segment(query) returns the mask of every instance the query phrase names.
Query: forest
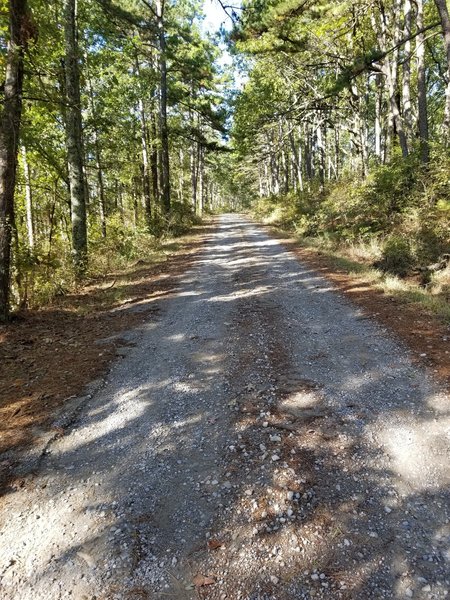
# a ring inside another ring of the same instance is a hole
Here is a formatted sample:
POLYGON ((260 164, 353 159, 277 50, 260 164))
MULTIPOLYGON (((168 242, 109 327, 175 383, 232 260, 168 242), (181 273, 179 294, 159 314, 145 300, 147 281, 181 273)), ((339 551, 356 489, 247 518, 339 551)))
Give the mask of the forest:
POLYGON ((210 173, 221 150, 227 112, 224 98, 227 78, 216 66, 218 51, 212 39, 200 33, 200 2, 95 1, 21 1, 2 2, 2 98, 0 222, 0 315, 6 320, 9 307, 36 306, 50 301, 53 296, 71 289, 74 283, 102 270, 107 256, 110 265, 139 256, 167 231, 181 232, 213 202, 218 190, 210 173))
POLYGON ((0 598, 9 600, 449 600, 450 586, 450 19, 447 0, 0 0, 0 598))
MULTIPOLYGON (((446 267, 450 241, 450 18, 446 0, 366 0, 335 2, 303 0, 246 0, 240 3, 154 0, 3 0, 1 6, 1 62, 2 90, 0 156, 0 319, 6 321, 12 309, 40 306, 69 291, 89 277, 140 257, 164 236, 181 234, 206 213, 224 210, 249 210, 258 218, 290 229, 307 239, 320 239, 331 245, 360 245, 378 267, 404 277, 414 269, 425 269, 424 285, 430 284, 429 264, 446 267), (205 6, 212 3, 224 13, 216 34, 202 27, 205 6), (220 61, 226 44, 233 63, 220 61)), ((439 289, 448 295, 448 280, 443 277, 439 289)))

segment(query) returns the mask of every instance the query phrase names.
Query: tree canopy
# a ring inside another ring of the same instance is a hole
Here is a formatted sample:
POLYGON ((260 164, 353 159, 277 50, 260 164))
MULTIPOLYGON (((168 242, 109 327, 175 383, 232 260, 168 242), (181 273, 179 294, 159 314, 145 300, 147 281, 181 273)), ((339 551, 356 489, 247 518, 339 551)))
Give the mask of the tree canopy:
MULTIPOLYGON (((99 257, 112 253, 134 257, 147 239, 155 239, 169 231, 180 231, 206 210, 241 207, 265 199, 284 199, 308 233, 330 232, 382 232, 409 208, 428 208, 418 228, 431 219, 441 227, 448 202, 448 145, 450 121, 450 22, 446 0, 367 0, 329 2, 325 0, 243 0, 242 4, 218 2, 231 29, 215 35, 204 32, 204 8, 201 0, 55 0, 4 0, 1 6, 0 66, 3 83, 0 186, 0 299, 2 320, 7 318, 9 307, 38 304, 94 271, 99 257), (222 66, 224 38, 233 57, 233 65, 222 66), (348 192, 337 201, 328 198, 342 182, 348 192)), ((439 233, 442 249, 447 242, 439 233)))

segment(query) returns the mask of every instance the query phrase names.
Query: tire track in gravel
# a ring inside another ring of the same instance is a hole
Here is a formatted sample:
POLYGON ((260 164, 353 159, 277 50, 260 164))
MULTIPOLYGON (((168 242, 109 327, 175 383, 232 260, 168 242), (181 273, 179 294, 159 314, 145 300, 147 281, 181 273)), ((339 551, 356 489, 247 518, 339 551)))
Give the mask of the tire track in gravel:
POLYGON ((17 600, 166 598, 185 600, 197 598, 241 600, 408 598, 445 598, 449 588, 449 477, 448 398, 421 372, 414 368, 405 349, 391 340, 388 334, 337 293, 327 281, 297 261, 294 255, 241 216, 225 215, 191 270, 178 279, 178 296, 159 302, 158 320, 130 333, 132 345, 111 372, 107 385, 94 396, 69 433, 50 447, 31 488, 19 490, 7 500, 0 540, 1 598, 17 600), (212 585, 194 586, 195 575, 211 577, 212 585))
POLYGON ((235 305, 234 330, 228 342, 230 354, 234 353, 230 382, 236 419, 234 441, 229 445, 227 459, 234 492, 234 505, 229 506, 213 534, 224 545, 205 559, 203 571, 216 575, 219 584, 201 597, 213 599, 237 598, 282 600, 292 598, 445 598, 449 589, 449 440, 448 397, 412 365, 405 350, 392 341, 387 333, 334 291, 329 282, 298 263, 297 259, 256 227, 243 220, 240 224, 240 260, 244 266, 234 275, 240 296, 235 305))

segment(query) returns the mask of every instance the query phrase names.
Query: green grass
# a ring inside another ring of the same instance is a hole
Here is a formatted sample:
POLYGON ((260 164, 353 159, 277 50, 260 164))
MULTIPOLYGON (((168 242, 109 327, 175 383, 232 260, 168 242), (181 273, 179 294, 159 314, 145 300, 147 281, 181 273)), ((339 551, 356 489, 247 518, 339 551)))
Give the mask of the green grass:
MULTIPOLYGON (((332 268, 342 271, 383 292, 386 296, 398 299, 406 304, 413 304, 420 307, 441 319, 445 322, 450 324, 450 304, 444 293, 439 293, 439 285, 432 285, 428 288, 424 288, 414 281, 385 273, 372 267, 370 263, 378 258, 378 253, 374 244, 370 242, 365 248, 361 245, 355 246, 350 244, 334 248, 321 238, 307 238, 294 234, 295 238, 302 247, 313 250, 326 258, 332 268), (360 254, 364 259, 357 260, 353 258, 355 253, 360 254)), ((286 231, 281 227, 274 227, 279 230, 286 231)))

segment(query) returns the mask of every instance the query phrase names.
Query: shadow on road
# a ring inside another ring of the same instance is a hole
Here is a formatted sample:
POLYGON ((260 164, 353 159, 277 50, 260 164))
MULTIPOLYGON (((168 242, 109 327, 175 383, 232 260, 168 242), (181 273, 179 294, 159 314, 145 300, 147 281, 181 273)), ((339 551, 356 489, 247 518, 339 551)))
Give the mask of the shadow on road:
POLYGON ((107 598, 236 598, 284 600, 290 598, 444 598, 449 588, 449 541, 448 404, 424 374, 415 370, 403 349, 314 272, 300 264, 291 253, 239 216, 226 216, 191 270, 180 277, 174 289, 138 303, 142 311, 156 302, 159 316, 140 325, 133 345, 124 351, 105 388, 94 397, 62 438, 54 443, 26 488, 10 494, 7 506, 17 523, 7 525, 4 537, 11 545, 1 564, 8 597, 9 589, 40 594, 71 582, 76 594, 101 587, 107 598), (196 573, 213 574, 216 584, 192 590, 190 585, 196 573), (208 552, 206 535, 224 545, 208 552), (30 583, 19 579, 32 568, 30 583), (35 506, 27 515, 27 503, 35 506))

